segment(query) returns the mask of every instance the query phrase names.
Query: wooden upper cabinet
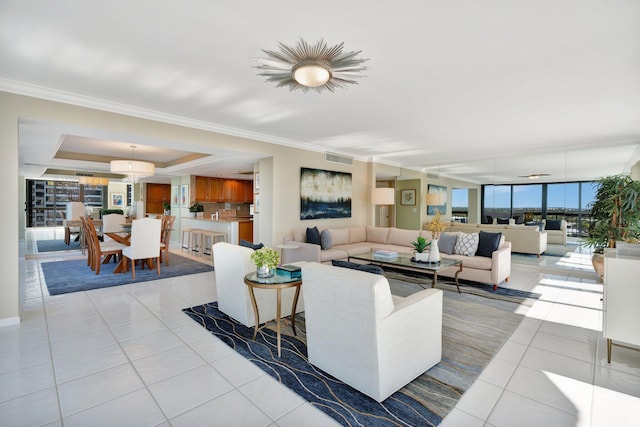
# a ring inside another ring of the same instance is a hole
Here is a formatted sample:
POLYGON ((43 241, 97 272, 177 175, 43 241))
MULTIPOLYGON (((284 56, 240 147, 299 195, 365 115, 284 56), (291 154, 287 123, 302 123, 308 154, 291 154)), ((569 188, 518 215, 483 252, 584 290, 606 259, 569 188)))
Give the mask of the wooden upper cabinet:
POLYGON ((195 180, 196 200, 202 202, 222 202, 249 203, 253 201, 253 182, 250 181, 204 177, 196 176, 195 180))
POLYGON ((195 184, 196 190, 195 195, 196 201, 208 201, 208 178, 204 177, 195 177, 195 184))

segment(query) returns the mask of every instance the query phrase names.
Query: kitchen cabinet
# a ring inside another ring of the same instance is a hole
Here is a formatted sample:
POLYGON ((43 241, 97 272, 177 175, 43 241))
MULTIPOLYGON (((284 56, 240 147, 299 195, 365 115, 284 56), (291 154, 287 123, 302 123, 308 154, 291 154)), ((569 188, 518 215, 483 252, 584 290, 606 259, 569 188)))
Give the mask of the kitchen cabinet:
POLYGON ((202 202, 252 203, 253 199, 253 182, 251 181, 205 177, 196 176, 195 181, 195 186, 196 190, 195 195, 197 201, 202 202))
POLYGON ((161 184, 148 183, 146 186, 146 212, 151 213, 162 214, 164 211, 163 206, 163 202, 170 202, 171 198, 171 185, 167 184, 161 184))
POLYGON ((251 242, 253 242, 253 221, 240 221, 239 224, 239 239, 245 240, 251 242))
POLYGON ((611 362, 612 345, 614 340, 640 347, 640 311, 637 306, 640 299, 640 286, 637 280, 640 275, 640 258, 628 256, 619 256, 614 249, 605 251, 605 261, 603 311, 603 336, 607 339, 608 357, 608 362, 611 362))

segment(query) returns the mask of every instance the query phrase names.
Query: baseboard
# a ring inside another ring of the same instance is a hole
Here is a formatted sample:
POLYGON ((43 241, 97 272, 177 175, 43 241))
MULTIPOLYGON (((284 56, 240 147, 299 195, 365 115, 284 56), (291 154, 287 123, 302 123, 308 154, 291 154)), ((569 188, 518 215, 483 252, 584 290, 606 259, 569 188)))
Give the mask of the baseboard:
POLYGON ((8 326, 12 325, 16 325, 20 324, 20 317, 15 316, 17 317, 12 317, 8 318, 0 319, 0 327, 8 326))

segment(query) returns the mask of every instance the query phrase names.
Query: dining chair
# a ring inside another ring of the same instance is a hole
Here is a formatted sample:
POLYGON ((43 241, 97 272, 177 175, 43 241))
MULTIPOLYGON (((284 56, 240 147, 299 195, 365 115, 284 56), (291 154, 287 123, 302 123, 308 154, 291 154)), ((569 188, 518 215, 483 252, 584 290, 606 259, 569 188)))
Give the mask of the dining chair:
POLYGON ((142 268, 144 268, 144 263, 148 261, 151 270, 154 260, 157 266, 157 272, 160 276, 160 261, 161 225, 161 220, 152 218, 140 218, 132 222, 130 244, 130 246, 124 247, 122 251, 124 272, 128 270, 128 260, 131 260, 132 268, 132 278, 135 279, 135 261, 140 259, 142 268))
POLYGON ((104 241, 112 241, 114 240, 105 234, 108 233, 116 233, 118 236, 125 237, 129 234, 123 231, 123 224, 125 223, 126 219, 123 214, 108 214, 102 216, 103 224, 102 230, 104 238, 104 241))
POLYGON ((160 256, 160 263, 164 259, 165 265, 169 266, 169 250, 170 240, 171 234, 176 216, 166 215, 162 219, 161 235, 160 256))
POLYGON ((91 266, 92 270, 96 272, 97 276, 100 272, 100 268, 101 264, 106 263, 113 257, 122 257, 122 251, 127 246, 114 241, 100 242, 97 233, 95 226, 91 218, 87 218, 85 221, 85 234, 88 245, 88 262, 91 266))

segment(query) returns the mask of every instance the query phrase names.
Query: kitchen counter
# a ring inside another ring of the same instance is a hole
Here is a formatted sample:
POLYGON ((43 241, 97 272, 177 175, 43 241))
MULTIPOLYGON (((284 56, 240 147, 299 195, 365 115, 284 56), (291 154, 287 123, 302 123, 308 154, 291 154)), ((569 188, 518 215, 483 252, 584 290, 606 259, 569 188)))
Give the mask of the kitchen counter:
POLYGON ((249 219, 241 220, 237 218, 229 217, 222 218, 219 220, 213 220, 210 218, 201 218, 181 217, 181 227, 199 229, 217 232, 221 232, 226 234, 228 243, 239 244, 239 222, 253 221, 249 219))

